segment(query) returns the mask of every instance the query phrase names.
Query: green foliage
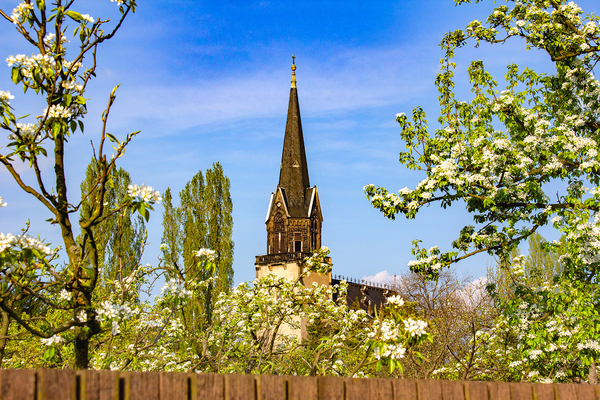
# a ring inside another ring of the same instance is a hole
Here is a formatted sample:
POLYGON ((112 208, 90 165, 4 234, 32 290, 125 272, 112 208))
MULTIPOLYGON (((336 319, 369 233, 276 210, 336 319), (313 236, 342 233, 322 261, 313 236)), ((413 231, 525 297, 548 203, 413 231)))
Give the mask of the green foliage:
POLYGON ((195 330, 202 330, 211 320, 215 303, 220 293, 228 291, 233 282, 233 247, 232 234, 233 222, 229 180, 225 175, 220 163, 215 163, 212 168, 206 171, 206 184, 201 170, 186 185, 179 195, 179 207, 173 207, 170 188, 165 193, 163 220, 163 255, 167 264, 173 266, 180 276, 185 276, 188 281, 205 281, 212 277, 208 284, 201 289, 194 291, 194 300, 184 311, 186 324, 195 330), (210 269, 198 266, 198 251, 204 248, 210 249, 215 252, 216 257, 210 269))
MULTIPOLYGON (((111 281, 127 278, 139 264, 147 236, 144 220, 140 215, 134 216, 129 209, 124 208, 112 214, 101 223, 92 228, 97 242, 99 263, 102 270, 101 278, 104 285, 111 281)), ((81 219, 88 219, 92 212, 92 208, 98 201, 97 197, 99 194, 97 189, 98 179, 98 163, 92 158, 86 170, 86 178, 81 184, 82 202, 80 210, 81 219)), ((128 195, 128 187, 131 183, 131 178, 125 170, 120 168, 114 170, 108 181, 107 189, 104 195, 104 201, 107 206, 114 207, 124 202, 128 195)), ((82 240, 81 235, 77 240, 82 240)))

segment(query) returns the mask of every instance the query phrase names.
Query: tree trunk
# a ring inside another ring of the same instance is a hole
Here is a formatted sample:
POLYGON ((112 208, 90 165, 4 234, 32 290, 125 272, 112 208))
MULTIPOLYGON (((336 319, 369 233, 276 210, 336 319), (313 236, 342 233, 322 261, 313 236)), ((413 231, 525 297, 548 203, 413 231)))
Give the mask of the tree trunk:
POLYGON ((75 365, 72 367, 75 369, 87 369, 89 364, 88 357, 89 343, 89 339, 85 338, 82 338, 83 334, 81 333, 76 336, 74 345, 75 355, 75 365))
POLYGON ((596 364, 594 360, 592 360, 592 364, 590 367, 588 376, 588 380, 589 384, 598 384, 598 376, 596 368, 596 364))
POLYGON ((10 322, 10 316, 4 310, 0 311, 2 318, 2 324, 0 330, 0 334, 3 338, 0 338, 0 368, 2 364, 5 352, 5 348, 8 341, 6 337, 8 334, 10 322))

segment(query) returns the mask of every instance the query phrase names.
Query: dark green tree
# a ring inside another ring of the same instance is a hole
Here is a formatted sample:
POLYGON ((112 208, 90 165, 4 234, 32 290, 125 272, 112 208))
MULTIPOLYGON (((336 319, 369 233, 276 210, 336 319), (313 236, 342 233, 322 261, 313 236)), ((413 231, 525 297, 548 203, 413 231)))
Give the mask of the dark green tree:
MULTIPOLYGON (((130 209, 124 208, 92 228, 96 236, 99 262, 102 272, 100 276, 104 286, 110 281, 120 280, 127 278, 139 264, 146 241, 147 235, 144 219, 139 215, 134 216, 130 209)), ((81 219, 86 219, 90 217, 93 205, 97 202, 98 191, 94 189, 98 186, 98 163, 93 158, 88 165, 85 178, 80 185, 83 200, 80 210, 81 219)), ((104 199, 105 205, 111 207, 122 203, 127 195, 131 179, 128 172, 121 168, 114 169, 109 179, 104 199)))
POLYGON ((165 264, 172 266, 175 275, 188 282, 201 282, 213 277, 211 282, 194 290, 193 301, 184 308, 184 319, 191 329, 202 329, 212 319, 212 311, 219 294, 229 289, 233 282, 233 254, 234 244, 232 240, 232 202, 230 194, 230 180, 225 176, 221 163, 214 163, 211 169, 206 170, 206 183, 201 170, 190 180, 179 194, 179 206, 173 206, 171 190, 167 189, 164 194, 163 233, 163 256, 165 264), (206 269, 198 265, 197 251, 202 248, 207 248, 216 252, 216 258, 213 269, 206 269))
POLYGON ((209 313, 209 317, 218 294, 229 289, 233 283, 233 253, 234 245, 232 238, 233 221, 232 216, 232 202, 230 194, 230 180, 225 176, 221 163, 213 163, 213 168, 206 171, 206 182, 204 196, 206 219, 207 224, 206 247, 215 251, 217 255, 215 272, 216 278, 214 285, 210 284, 208 290, 215 293, 208 293, 206 309, 209 313))
POLYGON ((163 258, 166 265, 173 267, 179 270, 179 256, 181 252, 182 245, 181 243, 183 236, 181 233, 179 209, 172 204, 172 196, 170 188, 167 188, 163 196, 163 232, 161 248, 163 254, 163 258))

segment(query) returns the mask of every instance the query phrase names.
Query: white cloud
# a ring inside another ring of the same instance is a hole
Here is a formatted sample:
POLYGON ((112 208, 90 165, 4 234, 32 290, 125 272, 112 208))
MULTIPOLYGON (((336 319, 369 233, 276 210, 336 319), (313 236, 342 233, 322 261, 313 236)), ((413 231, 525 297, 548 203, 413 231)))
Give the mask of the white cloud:
POLYGON ((487 298, 488 294, 486 290, 486 287, 488 283, 488 277, 481 277, 466 285, 464 289, 458 291, 457 294, 465 303, 468 306, 475 308, 479 304, 485 299, 487 298))
POLYGON ((373 282, 378 283, 391 283, 393 280, 395 275, 390 275, 387 270, 385 270, 377 273, 373 275, 365 276, 364 275, 362 279, 365 281, 373 282))
MULTIPOLYGON (((150 120, 173 131, 207 125, 228 125, 261 118, 281 118, 286 115, 291 75, 289 70, 265 63, 228 72, 222 76, 205 79, 200 77, 185 83, 163 82, 159 77, 161 70, 150 71, 156 78, 134 84, 130 83, 120 90, 121 101, 128 105, 127 112, 120 118, 150 120)), ((297 69, 298 88, 302 113, 308 113, 313 118, 335 114, 351 114, 359 110, 399 104, 421 94, 425 88, 435 90, 432 85, 436 70, 415 73, 414 66, 406 62, 410 50, 398 49, 351 50, 339 50, 326 59, 303 60, 297 69)))

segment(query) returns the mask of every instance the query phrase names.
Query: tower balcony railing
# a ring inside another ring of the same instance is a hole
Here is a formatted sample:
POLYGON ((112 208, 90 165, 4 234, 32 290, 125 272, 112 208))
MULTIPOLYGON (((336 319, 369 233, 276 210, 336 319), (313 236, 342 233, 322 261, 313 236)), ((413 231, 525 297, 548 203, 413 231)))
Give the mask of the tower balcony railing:
POLYGON ((290 252, 288 253, 279 253, 263 255, 256 256, 256 264, 269 264, 281 262, 294 261, 302 260, 307 257, 313 256, 313 253, 307 252, 290 252))

